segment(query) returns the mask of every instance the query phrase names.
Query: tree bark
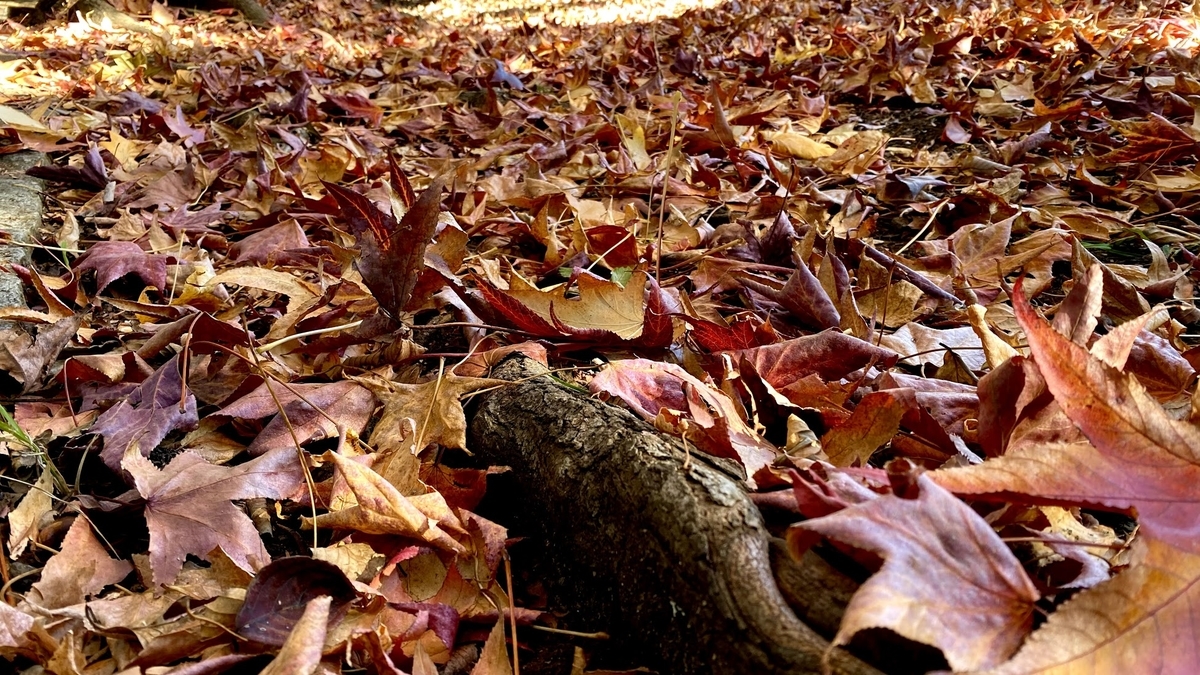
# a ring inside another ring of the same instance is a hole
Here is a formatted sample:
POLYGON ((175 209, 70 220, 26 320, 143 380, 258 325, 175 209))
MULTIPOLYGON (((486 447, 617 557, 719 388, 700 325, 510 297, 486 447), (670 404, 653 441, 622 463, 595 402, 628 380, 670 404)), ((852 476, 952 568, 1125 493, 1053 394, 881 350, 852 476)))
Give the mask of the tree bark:
MULTIPOLYGON (((471 446, 486 462, 511 466, 522 503, 515 507, 538 531, 521 533, 543 538, 553 572, 545 577, 555 602, 569 610, 568 625, 575 630, 604 631, 613 636, 612 648, 664 673, 820 673, 829 643, 799 619, 788 605, 772 574, 770 539, 761 515, 746 494, 741 476, 713 458, 688 451, 629 412, 561 385, 534 361, 520 356, 505 360, 492 375, 515 383, 483 396, 471 418, 471 446)), ((853 675, 878 672, 846 652, 834 649, 828 656, 832 672, 853 675)))

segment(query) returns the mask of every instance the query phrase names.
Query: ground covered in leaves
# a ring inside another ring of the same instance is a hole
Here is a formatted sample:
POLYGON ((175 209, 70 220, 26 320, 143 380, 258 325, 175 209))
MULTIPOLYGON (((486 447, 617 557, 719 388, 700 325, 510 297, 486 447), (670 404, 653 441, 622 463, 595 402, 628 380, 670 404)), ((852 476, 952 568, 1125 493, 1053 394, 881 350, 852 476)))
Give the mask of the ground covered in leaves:
MULTIPOLYGON (((673 3, 548 5, 536 16, 516 5, 437 4, 409 9, 354 0, 275 3, 271 26, 129 2, 153 30, 128 32, 77 20, 0 30, 0 152, 45 151, 48 219, 27 267, 28 307, 2 307, 3 455, 0 657, 60 675, 152 672, 191 661, 250 672, 508 673, 532 635, 560 624, 527 579, 515 595, 504 527, 476 513, 494 469, 468 463, 463 399, 504 384, 486 378, 488 366, 514 350, 548 361, 562 379, 621 402, 696 450, 739 460, 760 504, 794 515, 785 536, 796 555, 816 545, 873 574, 852 600, 835 644, 878 626, 938 648, 954 671, 1196 672, 1199 659, 1200 533, 1196 307, 1200 125, 1200 26, 1189 5, 1159 3, 738 1, 686 13, 673 3)), ((587 640, 557 672, 587 670, 587 640)))

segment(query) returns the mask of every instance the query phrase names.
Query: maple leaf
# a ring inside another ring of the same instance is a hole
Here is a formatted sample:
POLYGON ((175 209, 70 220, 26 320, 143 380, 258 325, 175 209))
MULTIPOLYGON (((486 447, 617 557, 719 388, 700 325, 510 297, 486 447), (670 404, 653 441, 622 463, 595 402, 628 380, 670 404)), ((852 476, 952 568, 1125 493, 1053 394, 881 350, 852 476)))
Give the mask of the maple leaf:
POLYGON ((776 388, 786 392, 787 386, 810 374, 816 374, 826 380, 835 380, 870 364, 888 368, 900 357, 895 352, 877 347, 865 341, 834 330, 827 330, 815 335, 801 337, 769 345, 729 352, 735 358, 746 358, 763 379, 776 388))
POLYGON ((291 499, 304 484, 304 473, 294 449, 280 449, 233 467, 210 464, 196 454, 184 451, 161 470, 131 447, 120 464, 132 477, 137 491, 145 500, 145 515, 150 534, 150 560, 155 584, 171 583, 177 576, 187 555, 193 555, 206 559, 218 547, 241 569, 254 572, 266 565, 270 558, 250 518, 229 500, 256 498, 291 499))
POLYGON ((382 451, 403 447, 414 453, 420 453, 432 442, 444 448, 466 449, 466 417, 460 400, 465 394, 485 388, 509 385, 508 381, 484 378, 463 377, 447 372, 436 379, 418 384, 396 383, 372 375, 353 379, 371 390, 383 404, 383 411, 370 439, 370 445, 382 451), (396 434, 401 429, 404 418, 412 420, 416 435, 397 444, 396 434))
POLYGON ((98 147, 89 147, 85 154, 82 167, 70 166, 34 166, 27 170, 28 175, 52 181, 68 183, 95 190, 103 190, 109 181, 108 173, 98 147))
MULTIPOLYGON (((6 603, 0 603, 0 656, 10 659, 15 656, 37 656, 39 651, 39 642, 34 634, 45 629, 40 629, 39 620, 33 616, 6 603)), ((48 652, 54 651, 52 646, 48 652)))
POLYGON ((1094 357, 1083 347, 1063 337, 1031 309, 1019 284, 1014 291, 1014 306, 1039 371, 1059 407, 1090 441, 1023 447, 973 468, 942 470, 934 474, 939 483, 957 493, 999 493, 1027 495, 1035 499, 1070 504, 1086 503, 1118 510, 1135 509, 1144 535, 1194 553, 1200 553, 1200 502, 1193 487, 1200 481, 1200 428, 1172 419, 1135 378, 1094 357))
POLYGON ((277 655, 267 666, 260 671, 260 675, 291 675, 299 673, 312 673, 320 662, 325 643, 332 597, 322 596, 308 602, 302 614, 277 655))
POLYGON ((194 128, 188 121, 184 115, 180 105, 176 105, 175 110, 173 115, 163 113, 162 118, 166 126, 180 138, 186 146, 192 146, 204 142, 206 134, 204 130, 194 128))
POLYGON ((458 532, 465 532, 439 493, 431 493, 410 498, 403 495, 391 484, 369 468, 336 453, 328 452, 323 458, 334 463, 352 493, 356 503, 346 508, 320 515, 316 519, 304 518, 305 527, 351 529, 370 534, 395 534, 423 540, 445 550, 464 554, 466 548, 449 535, 443 528, 458 532))
POLYGON ((167 275, 166 268, 167 257, 162 255, 147 253, 137 244, 126 240, 94 243, 86 253, 76 260, 74 267, 77 274, 93 269, 97 275, 97 293, 101 292, 114 281, 129 274, 137 275, 147 286, 162 290, 166 288, 167 275))
POLYGON ((340 381, 326 384, 293 384, 286 386, 279 383, 264 383, 253 391, 212 414, 241 419, 257 419, 277 415, 261 430, 247 450, 253 455, 260 455, 281 448, 294 448, 297 441, 302 444, 316 440, 338 436, 340 426, 355 433, 360 433, 369 421, 374 408, 374 398, 369 390, 350 381, 340 381))
POLYGON ((26 392, 34 388, 41 383, 42 375, 55 360, 64 347, 74 338, 80 326, 80 317, 71 316, 63 319, 52 325, 42 327, 38 330, 36 338, 31 338, 28 333, 0 327, 0 373, 14 381, 19 386, 14 388, 26 392))
POLYGON ((400 316, 409 300, 423 266, 425 247, 433 235, 438 222, 443 181, 439 179, 432 183, 398 222, 392 215, 381 211, 366 197, 331 183, 323 183, 338 205, 340 214, 358 240, 360 253, 357 263, 365 284, 375 297, 382 309, 394 318, 400 316))
POLYGON ((847 507, 835 513, 794 525, 878 554, 885 559, 882 568, 858 589, 851 601, 832 644, 843 645, 863 629, 885 627, 911 639, 940 648, 955 671, 988 668, 999 664, 1015 652, 1032 626, 1033 610, 1039 595, 1016 558, 986 521, 924 474, 916 478, 917 498, 886 495, 847 507))
POLYGON ((358 94, 349 93, 344 95, 332 94, 325 94, 326 100, 341 110, 345 112, 348 117, 364 119, 377 128, 382 120, 384 111, 368 99, 358 94))
POLYGON ((1113 125, 1125 136, 1125 144, 1099 157, 1102 162, 1138 162, 1152 164, 1159 164, 1171 162, 1196 152, 1200 146, 1195 139, 1183 129, 1156 113, 1151 113, 1146 121, 1125 122, 1113 121, 1113 125))
MULTIPOLYGON (((1171 635, 1194 632, 1192 611, 1200 588, 1200 505, 1194 489, 1200 478, 1200 429, 1170 417, 1132 376, 1112 366, 1124 356, 1107 352, 1107 363, 1061 335, 1032 310, 1018 282, 1013 299, 1017 318, 1025 332, 1037 367, 1055 401, 1090 441, 1018 448, 973 468, 940 470, 931 475, 940 484, 958 493, 1001 496, 1027 501, 1093 505, 1118 510, 1134 509, 1142 532, 1129 568, 1110 580, 1086 590, 1060 608, 1015 659, 997 672, 1027 672, 1055 667, 1082 668, 1092 672, 1118 672, 1104 665, 1132 659, 1145 665, 1160 662, 1164 641, 1179 644, 1171 635)), ((1175 653, 1171 661, 1188 673, 1200 664, 1200 653, 1175 653)))
POLYGON ((502 616, 489 634, 478 661, 471 671, 471 675, 513 675, 512 666, 507 654, 505 640, 504 617, 502 616))
POLYGON ((283 646, 297 626, 310 603, 320 597, 330 598, 333 602, 327 612, 330 624, 335 625, 345 617, 357 594, 354 587, 342 571, 332 564, 304 556, 289 556, 275 560, 260 570, 245 591, 245 601, 238 612, 235 625, 239 634, 261 644, 273 646, 283 646))
POLYGON ((1200 556, 1151 539, 1135 541, 1129 567, 1111 580, 1079 593, 1058 608, 1010 661, 988 671, 989 675, 1016 675, 1039 672, 1073 672, 1117 675, 1130 672, 1130 664, 1135 664, 1134 672, 1192 674, 1200 665, 1200 653, 1195 644, 1196 622, 1194 609, 1200 598, 1200 556))
POLYGON ((90 431, 103 437, 104 447, 100 454, 102 460, 115 471, 119 470, 124 456, 130 448, 137 447, 143 455, 149 455, 171 431, 192 429, 198 422, 196 399, 183 383, 179 370, 178 355, 163 365, 128 395, 98 418, 90 431))
POLYGON ((127 561, 113 559, 96 538, 87 519, 81 517, 74 520, 58 552, 46 564, 38 582, 34 584, 27 599, 43 609, 55 609, 83 602, 88 596, 101 590, 106 586, 120 581, 133 570, 133 566, 127 561))
POLYGON ((739 275, 742 285, 778 303, 786 309, 803 324, 818 329, 837 328, 841 321, 840 314, 817 278, 804 263, 800 263, 782 289, 775 289, 745 276, 739 275))
POLYGON ((858 404, 848 419, 832 429, 821 438, 821 444, 830 462, 836 466, 865 465, 875 451, 892 439, 899 430, 901 421, 909 408, 899 398, 886 391, 868 393, 858 404))
POLYGON ((543 291, 528 285, 515 276, 510 283, 512 287, 506 294, 530 309, 540 317, 563 332, 578 335, 594 334, 599 337, 609 334, 625 340, 636 339, 643 333, 645 314, 644 295, 648 277, 643 271, 634 272, 624 286, 582 272, 574 277, 579 293, 578 299, 567 299, 565 285, 553 291, 543 291))
POLYGON ((678 366, 644 359, 628 359, 612 362, 589 382, 589 390, 618 397, 640 416, 665 430, 680 436, 711 454, 738 460, 750 476, 773 461, 776 453, 775 447, 763 439, 743 420, 730 397, 694 377, 678 366))

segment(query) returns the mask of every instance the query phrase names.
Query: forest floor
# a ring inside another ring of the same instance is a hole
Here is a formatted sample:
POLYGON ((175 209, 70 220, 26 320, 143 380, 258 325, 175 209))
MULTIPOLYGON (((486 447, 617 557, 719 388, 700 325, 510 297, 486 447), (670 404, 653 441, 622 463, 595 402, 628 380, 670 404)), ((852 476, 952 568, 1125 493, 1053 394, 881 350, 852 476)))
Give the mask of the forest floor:
POLYGON ((580 673, 641 664, 588 663, 596 636, 571 636, 572 618, 558 612, 487 493, 506 469, 472 463, 464 403, 503 385, 488 368, 515 351, 550 364, 563 384, 627 407, 693 451, 730 459, 796 558, 814 548, 864 582, 829 641, 846 646, 864 629, 884 628, 937 649, 952 671, 1037 672, 1059 666, 1095 673, 1200 672, 1200 508, 1194 487, 1200 479, 1200 314, 1194 304, 1200 212, 1200 17, 1184 3, 759 0, 727 2, 441 2, 412 7, 345 0, 270 3, 271 24, 126 0, 147 30, 128 31, 78 17, 0 31, 0 153, 43 152, 45 223, 15 272, 26 286, 25 306, 0 307, 0 516, 0 657, 57 675, 178 672, 580 673))

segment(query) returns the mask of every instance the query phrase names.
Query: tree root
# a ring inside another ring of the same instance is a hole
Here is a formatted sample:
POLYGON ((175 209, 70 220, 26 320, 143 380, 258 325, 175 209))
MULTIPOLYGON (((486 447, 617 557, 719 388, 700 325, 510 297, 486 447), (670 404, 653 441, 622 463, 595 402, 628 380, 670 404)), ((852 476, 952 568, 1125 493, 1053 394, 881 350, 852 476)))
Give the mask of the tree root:
MULTIPOLYGON (((819 673, 826 662, 831 672, 854 675, 878 672, 842 649, 829 650, 828 642, 796 615, 781 592, 772 571, 770 538, 759 510, 749 500, 737 471, 710 457, 691 452, 626 411, 562 386, 541 365, 524 357, 512 357, 496 368, 491 376, 516 382, 484 396, 472 416, 470 445, 487 463, 509 465, 523 502, 517 508, 525 522, 536 524, 534 535, 544 539, 552 573, 545 577, 556 602, 571 612, 566 621, 573 630, 605 631, 614 637, 612 648, 664 673, 819 673)), ((809 604, 800 599, 824 633, 841 610, 826 600, 809 604)), ((786 561, 783 566, 801 577, 796 595, 821 592, 803 579, 804 569, 786 561)))

